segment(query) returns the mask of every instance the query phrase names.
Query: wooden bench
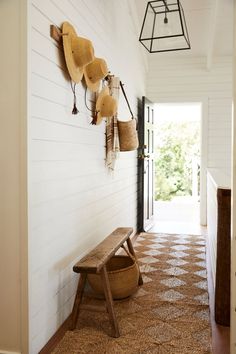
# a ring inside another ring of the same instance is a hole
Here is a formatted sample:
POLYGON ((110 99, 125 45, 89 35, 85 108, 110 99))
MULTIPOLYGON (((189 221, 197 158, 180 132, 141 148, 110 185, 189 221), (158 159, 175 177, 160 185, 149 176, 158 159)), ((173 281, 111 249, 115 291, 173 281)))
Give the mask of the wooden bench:
MULTIPOLYGON (((78 262, 73 266, 73 271, 77 273, 81 273, 78 284, 78 286, 73 308, 71 318, 71 330, 75 329, 79 314, 80 309, 93 310, 99 310, 98 307, 87 305, 81 305, 87 276, 88 273, 99 273, 101 276, 101 280, 103 285, 106 302, 106 308, 112 328, 112 337, 120 337, 118 324, 114 310, 113 301, 106 266, 107 263, 123 244, 126 242, 130 253, 136 258, 135 252, 130 239, 130 236, 134 230, 131 228, 118 228, 107 237, 96 247, 78 262)), ((141 273, 139 275, 139 285, 143 284, 141 273)))

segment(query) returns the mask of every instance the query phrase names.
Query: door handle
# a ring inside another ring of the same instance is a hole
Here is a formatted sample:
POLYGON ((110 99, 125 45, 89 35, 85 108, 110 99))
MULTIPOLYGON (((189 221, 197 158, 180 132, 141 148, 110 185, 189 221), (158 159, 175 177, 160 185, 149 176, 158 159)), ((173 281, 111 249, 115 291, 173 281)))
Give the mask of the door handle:
POLYGON ((150 158, 150 155, 149 155, 142 154, 138 155, 138 158, 142 160, 144 160, 146 158, 150 158))

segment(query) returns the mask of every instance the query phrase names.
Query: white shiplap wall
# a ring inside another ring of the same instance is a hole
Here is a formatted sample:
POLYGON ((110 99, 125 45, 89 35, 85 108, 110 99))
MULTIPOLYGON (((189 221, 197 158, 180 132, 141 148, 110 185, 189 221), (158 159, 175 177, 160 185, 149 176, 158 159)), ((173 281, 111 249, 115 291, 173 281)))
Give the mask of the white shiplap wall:
POLYGON ((223 169, 230 172, 231 146, 231 130, 232 108, 232 58, 228 57, 224 57, 214 58, 213 64, 211 70, 207 72, 206 65, 206 59, 201 57, 197 58, 186 57, 166 58, 164 61, 154 56, 149 60, 149 73, 147 83, 147 95, 154 103, 155 102, 196 101, 203 100, 208 102, 208 132, 207 136, 208 144, 207 167, 223 169))
MULTIPOLYGON (((31 114, 29 120, 29 245, 30 267, 30 353, 37 353, 45 344, 71 312, 78 277, 72 271, 72 266, 77 259, 99 242, 117 226, 129 226, 136 227, 136 211, 137 167, 136 152, 122 153, 117 163, 115 174, 109 174, 105 166, 105 123, 95 127, 90 124, 91 118, 84 104, 84 89, 80 83, 77 88, 78 106, 80 113, 76 116, 71 115, 72 103, 72 95, 61 48, 49 37, 50 23, 60 26, 63 21, 69 21, 74 25, 79 35, 89 38, 93 41, 96 56, 105 58, 111 71, 120 77, 125 84, 131 105, 135 112, 137 105, 137 98, 144 94, 145 78, 145 59, 137 40, 130 15, 127 1, 109 0, 31 0, 31 24, 31 114)), ((124 120, 130 117, 123 99, 120 103, 120 117, 124 120)))

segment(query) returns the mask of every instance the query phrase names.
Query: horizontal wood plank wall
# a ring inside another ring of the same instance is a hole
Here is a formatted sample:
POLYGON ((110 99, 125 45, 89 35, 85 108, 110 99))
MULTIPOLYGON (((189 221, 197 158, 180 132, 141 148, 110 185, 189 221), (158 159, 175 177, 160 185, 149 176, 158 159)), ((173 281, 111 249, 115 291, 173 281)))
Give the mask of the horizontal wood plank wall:
POLYGON ((161 60, 153 56, 149 62, 149 73, 147 83, 147 96, 154 102, 163 101, 168 102, 181 101, 195 101, 201 99, 208 100, 208 167, 215 168, 222 168, 230 172, 231 148, 231 130, 232 108, 232 58, 228 57, 219 57, 214 59, 212 69, 207 71, 205 58, 190 58, 183 57, 161 60))
MULTIPOLYGON (((29 123, 29 211, 30 299, 30 354, 38 353, 71 312, 78 278, 72 271, 72 265, 82 256, 116 228, 120 226, 129 226, 136 229, 137 179, 137 163, 136 152, 121 153, 114 174, 109 174, 105 165, 105 122, 98 126, 92 126, 90 114, 84 103, 84 88, 80 83, 77 88, 77 95, 79 113, 76 117, 71 114, 73 98, 61 48, 49 35, 50 23, 60 26, 63 21, 70 21, 75 27, 78 34, 92 40, 96 56, 105 58, 112 73, 118 75, 124 83, 133 110, 137 113, 137 99, 144 95, 145 77, 144 56, 137 41, 127 2, 114 0, 53 0, 49 1, 31 0, 31 115, 29 123)), ((119 113, 121 120, 128 120, 130 116, 124 100, 120 97, 119 113)))

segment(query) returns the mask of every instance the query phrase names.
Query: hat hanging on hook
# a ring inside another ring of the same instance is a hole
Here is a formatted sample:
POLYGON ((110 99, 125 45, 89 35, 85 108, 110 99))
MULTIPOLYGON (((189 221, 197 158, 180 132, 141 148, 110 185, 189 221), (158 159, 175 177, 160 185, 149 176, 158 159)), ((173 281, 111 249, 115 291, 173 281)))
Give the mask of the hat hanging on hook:
POLYGON ((79 37, 71 24, 65 21, 62 25, 62 30, 63 46, 66 64, 71 78, 75 83, 79 83, 83 76, 85 66, 90 63, 94 60, 94 50, 93 45, 91 41, 83 37, 79 37))
POLYGON ((117 103, 116 99, 109 94, 109 89, 107 86, 103 88, 98 97, 96 104, 96 108, 97 118, 96 123, 97 125, 101 123, 103 118, 108 118, 114 116, 117 112, 117 103))
POLYGON ((92 62, 85 66, 84 70, 84 74, 85 80, 87 86, 92 92, 96 92, 99 88, 101 80, 105 78, 108 74, 109 73, 106 61, 104 59, 95 57, 95 58, 92 62))

